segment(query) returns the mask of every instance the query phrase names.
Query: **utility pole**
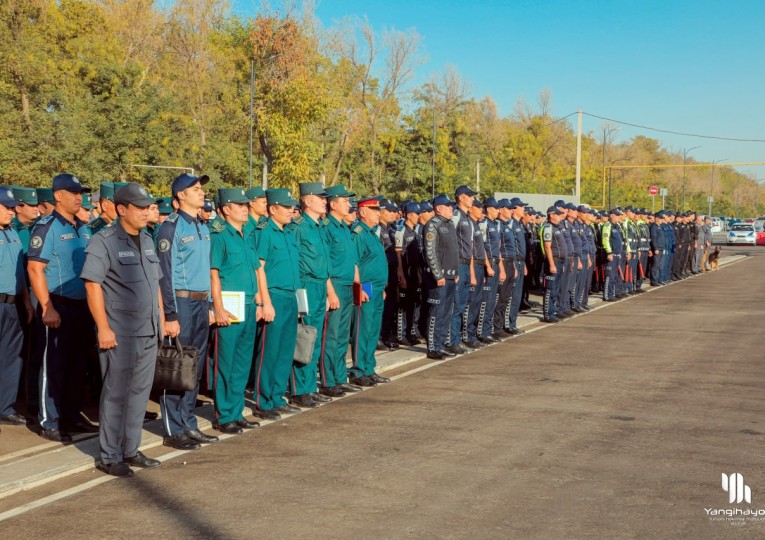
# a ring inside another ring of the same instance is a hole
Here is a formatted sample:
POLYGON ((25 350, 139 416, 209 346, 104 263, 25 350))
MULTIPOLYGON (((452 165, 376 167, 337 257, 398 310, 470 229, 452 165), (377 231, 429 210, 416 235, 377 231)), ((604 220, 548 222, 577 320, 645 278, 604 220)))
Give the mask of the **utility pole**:
POLYGON ((433 127, 432 150, 432 197, 435 198, 435 171, 436 149, 436 110, 435 103, 433 103, 433 127))
POLYGON ((480 195, 480 156, 476 156, 476 191, 479 197, 480 195))
POLYGON ((577 144, 576 167, 576 184, 575 195, 578 203, 580 202, 581 174, 581 158, 582 136, 582 109, 579 109, 577 116, 577 144))
POLYGON ((253 171, 253 137, 254 121, 253 117, 254 101, 255 79, 254 57, 251 61, 250 94, 250 105, 249 118, 250 122, 249 131, 249 181, 248 188, 252 189, 253 171))
POLYGON ((686 190, 687 174, 686 170, 687 154, 691 152, 691 151, 695 149, 700 148, 700 146, 696 146, 689 149, 683 149, 683 178, 682 201, 682 211, 685 211, 686 207, 686 190))

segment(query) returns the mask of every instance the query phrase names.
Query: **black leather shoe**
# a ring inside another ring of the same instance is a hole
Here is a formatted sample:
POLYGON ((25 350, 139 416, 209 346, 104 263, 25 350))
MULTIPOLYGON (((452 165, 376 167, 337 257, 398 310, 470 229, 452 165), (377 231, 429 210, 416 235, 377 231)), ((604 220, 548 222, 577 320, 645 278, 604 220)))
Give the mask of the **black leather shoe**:
POLYGON ((62 431, 72 434, 91 433, 99 433, 99 426, 90 423, 83 420, 84 421, 79 421, 73 424, 66 424, 61 427, 62 431))
POLYGON ((0 424, 17 425, 24 425, 27 423, 25 417, 17 413, 14 413, 9 415, 4 416, 0 416, 0 424))
POLYGON ((399 347, 399 343, 395 341, 383 341, 383 343, 389 350, 392 349, 398 349, 399 347))
POLYGON ((270 410, 265 410, 257 408, 253 412, 254 415, 263 419, 268 420, 277 420, 281 419, 281 415, 276 411, 272 409, 270 410))
POLYGON ((237 425, 244 429, 253 429, 258 428, 260 427, 260 423, 256 421, 250 421, 243 418, 242 418, 235 421, 237 425))
POLYGON ((186 436, 191 439, 198 442, 203 443, 209 443, 218 442, 219 438, 216 436, 207 435, 203 433, 197 429, 198 430, 192 430, 185 432, 186 436))
POLYGON ((319 403, 315 401, 307 394, 302 394, 304 395, 293 396, 290 401, 290 403, 298 407, 306 408, 310 408, 310 409, 319 407, 319 403))
POLYGON ((452 354, 453 355, 458 355, 467 353, 467 350, 460 345, 451 345, 446 347, 446 351, 452 354))
POLYGON ((422 343, 421 340, 413 336, 409 336, 405 339, 409 346, 414 346, 418 345, 422 343))
POLYGON ((105 464, 99 462, 96 467, 99 470, 107 474, 117 477, 130 477, 134 475, 134 471, 125 463, 121 462, 105 464))
POLYGON ((490 335, 488 336, 483 336, 478 338, 480 342, 484 343, 485 344, 493 344, 498 342, 501 340, 496 339, 490 335))
POLYGON ((243 431, 242 427, 240 427, 236 421, 231 421, 221 424, 213 424, 214 429, 227 434, 241 434, 243 431))
POLYGON ((492 336, 495 340, 500 341, 501 341, 509 336, 503 332, 496 332, 492 334, 492 336))
POLYGON ((308 394, 313 400, 319 403, 327 403, 332 401, 332 397, 327 397, 322 395, 317 392, 313 392, 308 394))
POLYGON ((373 373, 373 374, 369 376, 369 379, 378 384, 386 384, 391 382, 391 379, 386 377, 381 376, 376 373, 373 373))
POLYGON ((342 385, 338 385, 333 387, 323 387, 319 389, 319 393, 326 396, 333 398, 345 397, 345 392, 341 388, 342 385))
POLYGON ((56 442, 65 443, 69 443, 73 441, 70 435, 63 433, 57 429, 44 429, 40 431, 40 436, 48 440, 56 442))
POLYGON ((582 308, 577 306, 577 307, 572 308, 572 312, 573 311, 577 313, 583 313, 586 311, 582 308))
POLYGON ((144 454, 142 452, 138 451, 136 455, 132 457, 124 457, 124 463, 128 465, 137 467, 146 468, 153 468, 157 467, 161 465, 160 461, 155 459, 149 458, 144 454))
POLYGON ((438 351, 438 352, 447 358, 452 358, 457 356, 457 353, 453 352, 448 348, 438 351))
POLYGON ((358 386, 352 384, 346 383, 341 383, 336 386, 337 389, 338 387, 341 391, 346 392, 352 392, 350 393, 358 392, 362 391, 362 388, 358 386))
POLYGON ((144 415, 144 421, 148 421, 155 420, 159 417, 158 413, 154 412, 146 411, 144 415))
POLYGON ((549 318, 545 318, 541 321, 543 322, 546 323, 556 323, 560 321, 561 320, 555 317, 551 317, 549 318))
POLYGON ((428 359, 439 360, 444 360, 446 357, 441 352, 435 351, 429 351, 426 355, 428 359))
POLYGON ((530 304, 526 303, 521 303, 519 309, 519 311, 527 311, 533 308, 532 307, 530 304))
POLYGON ((508 336, 513 337, 514 335, 511 329, 512 328, 503 328, 502 332, 504 333, 506 337, 508 336))
POLYGON ((365 387, 373 387, 377 384, 368 377, 364 376, 365 377, 351 378, 350 383, 358 386, 365 387))
POLYGON ((164 437, 162 445, 181 450, 195 450, 201 448, 200 443, 188 437, 185 433, 182 433, 177 435, 164 437))
POLYGON ((514 335, 521 335, 525 334, 525 331, 520 329, 516 327, 512 327, 508 330, 514 335))
POLYGON ((377 346, 376 345, 376 350, 381 351, 388 351, 389 349, 388 345, 381 340, 379 340, 377 346))
POLYGON ((302 412, 300 408, 291 406, 287 404, 284 405, 279 407, 274 408, 273 410, 279 413, 290 414, 297 414, 301 412, 302 412))
POLYGON ((480 349, 484 348, 484 345, 477 340, 474 340, 466 342, 465 343, 466 346, 472 349, 480 349))

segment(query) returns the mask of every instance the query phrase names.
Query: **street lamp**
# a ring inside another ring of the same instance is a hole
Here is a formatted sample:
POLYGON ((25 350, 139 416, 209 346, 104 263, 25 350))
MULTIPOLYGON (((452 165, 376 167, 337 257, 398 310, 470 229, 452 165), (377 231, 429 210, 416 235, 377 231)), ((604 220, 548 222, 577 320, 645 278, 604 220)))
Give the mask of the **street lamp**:
POLYGON ((686 168, 686 164, 687 154, 693 150, 701 147, 702 146, 698 146, 688 149, 683 149, 683 181, 682 204, 682 210, 685 211, 686 207, 686 183, 687 179, 686 168))
POLYGON ((712 213, 713 195, 713 190, 715 173, 716 165, 721 162, 727 161, 728 158, 724 158, 724 159, 712 161, 713 166, 711 168, 711 178, 709 198, 709 209, 708 214, 711 218, 712 213))

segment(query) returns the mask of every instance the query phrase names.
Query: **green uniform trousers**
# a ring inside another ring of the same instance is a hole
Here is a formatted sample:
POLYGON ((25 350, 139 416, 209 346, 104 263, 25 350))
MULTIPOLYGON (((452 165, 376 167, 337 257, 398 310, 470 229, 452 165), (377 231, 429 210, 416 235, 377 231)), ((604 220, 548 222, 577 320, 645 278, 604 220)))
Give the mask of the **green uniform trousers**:
POLYGON ((292 396, 299 396, 317 391, 317 369, 319 358, 323 349, 324 324, 326 311, 327 293, 326 281, 322 282, 308 282, 304 284, 307 294, 309 314, 302 319, 304 323, 317 329, 317 336, 314 346, 311 362, 305 365, 293 362, 290 384, 290 392, 292 396))
POLYGON ((327 388, 348 382, 348 376, 346 358, 351 332, 351 323, 356 307, 353 303, 352 285, 341 285, 333 282, 333 286, 341 304, 338 309, 327 312, 323 351, 319 358, 319 371, 323 387, 327 388))
POLYGON ((269 291, 275 312, 275 317, 273 321, 262 325, 256 364, 255 384, 256 395, 255 399, 257 408, 264 410, 270 410, 287 404, 283 397, 286 390, 292 365, 297 334, 297 300, 294 292, 273 291, 269 291))
POLYGON ((376 364, 375 353, 379 338, 384 303, 381 293, 375 295, 368 301, 359 306, 355 306, 353 334, 353 347, 352 351, 353 363, 351 370, 353 377, 371 376, 375 371, 376 364))
POLYGON ((220 424, 238 420, 243 418, 244 400, 244 393, 251 367, 256 328, 256 306, 254 302, 245 306, 245 320, 240 323, 234 323, 224 327, 217 327, 214 331, 212 346, 212 372, 210 378, 212 382, 215 405, 216 422, 220 424))

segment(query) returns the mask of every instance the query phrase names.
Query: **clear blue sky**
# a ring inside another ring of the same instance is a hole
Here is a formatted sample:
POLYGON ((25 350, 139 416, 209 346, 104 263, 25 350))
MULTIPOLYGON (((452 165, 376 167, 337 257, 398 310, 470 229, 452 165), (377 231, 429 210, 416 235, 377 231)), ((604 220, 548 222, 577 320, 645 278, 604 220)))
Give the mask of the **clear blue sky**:
MULTIPOLYGON (((681 132, 728 137, 765 140, 765 0, 480 0, 416 0, 402 1, 316 0, 316 14, 326 27, 348 15, 366 17, 374 28, 415 29, 422 37, 422 47, 429 60, 418 70, 419 83, 452 64, 470 84, 474 97, 493 96, 503 115, 510 114, 517 99, 523 95, 532 105, 543 88, 551 89, 553 116, 564 116, 581 108, 586 112, 637 124, 681 132)), ((703 161, 726 159, 730 162, 765 161, 765 143, 728 142, 663 134, 622 126, 616 140, 628 140, 639 133, 659 139, 666 148, 677 151, 700 145, 688 155, 703 161)), ((233 0, 235 13, 252 15, 250 0, 233 0)), ((585 117, 584 131, 600 132, 603 121, 585 117)), ((765 166, 739 169, 765 181, 765 166)))

